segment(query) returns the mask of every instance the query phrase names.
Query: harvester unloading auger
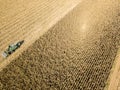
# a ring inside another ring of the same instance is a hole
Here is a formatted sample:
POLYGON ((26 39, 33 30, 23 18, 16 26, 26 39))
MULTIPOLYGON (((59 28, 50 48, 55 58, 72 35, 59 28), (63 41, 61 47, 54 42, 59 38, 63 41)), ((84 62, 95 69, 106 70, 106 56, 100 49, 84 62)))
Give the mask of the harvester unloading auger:
POLYGON ((2 56, 5 58, 12 54, 14 52, 19 48, 20 48, 20 47, 24 42, 24 40, 23 40, 21 41, 20 41, 16 43, 9 45, 7 49, 2 53, 2 56))

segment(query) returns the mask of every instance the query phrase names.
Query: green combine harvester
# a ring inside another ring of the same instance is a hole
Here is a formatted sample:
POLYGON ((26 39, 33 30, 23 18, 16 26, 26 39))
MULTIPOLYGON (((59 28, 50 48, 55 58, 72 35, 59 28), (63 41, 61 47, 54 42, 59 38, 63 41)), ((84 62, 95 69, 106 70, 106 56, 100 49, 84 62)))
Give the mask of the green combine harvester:
POLYGON ((5 58, 12 54, 12 53, 16 51, 16 49, 21 48, 19 47, 23 44, 24 40, 20 41, 14 44, 9 45, 7 49, 2 53, 3 57, 5 58))

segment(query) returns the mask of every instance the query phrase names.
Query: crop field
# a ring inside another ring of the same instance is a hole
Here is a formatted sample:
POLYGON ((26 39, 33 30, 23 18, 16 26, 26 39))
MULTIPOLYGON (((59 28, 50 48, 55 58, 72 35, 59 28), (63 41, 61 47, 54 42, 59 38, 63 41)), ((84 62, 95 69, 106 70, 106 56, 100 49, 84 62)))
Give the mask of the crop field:
MULTIPOLYGON (((25 50, 0 72, 0 89, 3 90, 103 90, 105 87, 113 65, 120 43, 120 6, 118 5, 119 1, 109 0, 99 0, 83 1, 63 18, 59 21, 57 20, 61 18, 58 14, 65 13, 57 9, 55 11, 58 10, 55 15, 58 15, 58 16, 52 17, 53 12, 51 10, 47 12, 46 17, 41 16, 43 12, 38 9, 37 5, 40 5, 35 1, 33 7, 37 7, 33 10, 28 11, 29 13, 25 12, 26 18, 20 16, 21 19, 18 19, 18 21, 14 22, 15 16, 10 22, 15 23, 7 26, 7 22, 3 23, 3 27, 0 27, 0 36, 0 50, 3 51, 4 49, 10 42, 18 40, 23 39, 27 42, 19 51, 26 48, 25 50), (40 37, 38 38, 40 31, 34 31, 34 28, 42 28, 47 31, 40 37), (31 31, 33 34, 33 36, 38 36, 33 40, 31 37, 31 31), (27 19, 29 15, 27 17, 27 14, 31 13, 28 21, 27 19), (56 20, 57 23, 53 26, 50 23, 54 24, 56 20), (5 30, 10 33, 5 34, 5 30), (42 17, 38 20, 39 15, 42 17), (23 20, 23 22, 19 22, 19 20, 23 20), (4 41, 5 36, 10 38, 6 38, 4 41), (52 13, 48 15, 48 12, 52 13), (29 22, 29 25, 25 24, 29 22), (47 27, 51 25, 53 27, 47 27), (52 16, 47 19, 46 18, 52 16), (39 22, 42 20, 43 22, 39 22), (57 17, 58 19, 54 18, 57 17), (54 22, 51 21, 54 20, 54 22)), ((26 1, 27 5, 32 5, 32 3, 30 4, 26 1)), ((70 11, 66 7, 66 11, 70 11)), ((51 5, 45 4, 49 7, 51 5)), ((60 2, 58 4, 54 4, 57 6, 60 2)), ((15 53, 14 55, 10 57, 14 57, 15 53)), ((68 7, 71 4, 69 3, 68 7)), ((46 9, 42 9, 43 11, 46 9)), ((3 18, 3 20, 5 19, 7 18, 3 18)), ((52 5, 53 4, 51 0, 52 5)), ((53 2, 56 3, 58 2, 53 2)), ((56 7, 51 7, 54 8, 56 7)), ((7 17, 10 15, 6 16, 7 17)), ((18 53, 20 52, 15 52, 18 53)))
POLYGON ((29 46, 37 39, 43 34, 60 19, 75 7, 80 1, 81 0, 74 0, 76 1, 70 0, 33 0, 4 0, 0 0, 0 65, 0 70, 8 64, 16 57, 29 46), (4 59, 1 54, 2 54, 4 50, 8 47, 8 45, 22 40, 25 40, 25 42, 22 48, 17 52, 13 55, 8 58, 7 61, 4 61, 4 59), (62 2, 64 1, 64 3, 62 2))

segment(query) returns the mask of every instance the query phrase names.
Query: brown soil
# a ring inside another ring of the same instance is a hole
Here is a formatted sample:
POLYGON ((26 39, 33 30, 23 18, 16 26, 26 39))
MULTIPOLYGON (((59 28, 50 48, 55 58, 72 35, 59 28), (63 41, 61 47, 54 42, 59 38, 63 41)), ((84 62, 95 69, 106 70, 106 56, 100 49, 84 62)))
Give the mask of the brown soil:
POLYGON ((71 12, 55 25, 50 29, 25 51, 16 59, 0 72, 0 86, 1 90, 102 90, 104 89, 113 64, 117 53, 120 42, 120 17, 119 15, 120 7, 118 7, 118 2, 113 0, 95 0, 91 1, 85 1, 79 5, 71 12))

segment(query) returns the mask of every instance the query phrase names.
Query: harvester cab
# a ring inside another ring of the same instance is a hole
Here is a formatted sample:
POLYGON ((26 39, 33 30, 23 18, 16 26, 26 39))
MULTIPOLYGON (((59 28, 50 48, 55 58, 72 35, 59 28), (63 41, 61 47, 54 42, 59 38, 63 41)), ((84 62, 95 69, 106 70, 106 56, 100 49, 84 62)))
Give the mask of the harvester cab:
POLYGON ((5 58, 12 54, 14 52, 19 48, 20 48, 20 47, 24 42, 24 40, 23 40, 21 41, 20 41, 14 44, 9 45, 7 49, 2 53, 2 56, 5 58))

